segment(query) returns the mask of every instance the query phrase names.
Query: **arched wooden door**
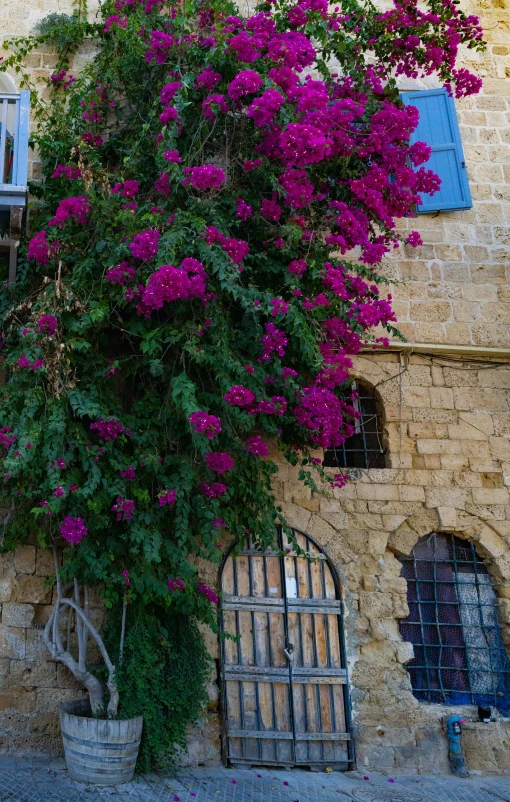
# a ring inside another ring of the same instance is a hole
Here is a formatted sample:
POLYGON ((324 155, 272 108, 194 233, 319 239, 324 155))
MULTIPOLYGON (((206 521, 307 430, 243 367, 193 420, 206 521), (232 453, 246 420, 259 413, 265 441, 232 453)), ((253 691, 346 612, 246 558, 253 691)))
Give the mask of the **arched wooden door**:
POLYGON ((349 706, 340 590, 333 570, 324 554, 311 538, 301 533, 295 533, 299 547, 316 559, 312 562, 294 553, 281 529, 277 538, 285 557, 274 551, 259 552, 249 544, 235 557, 227 556, 221 574, 221 623, 223 631, 236 639, 222 639, 222 671, 225 757, 233 764, 327 767, 345 770, 353 760, 353 746, 350 734, 349 706))

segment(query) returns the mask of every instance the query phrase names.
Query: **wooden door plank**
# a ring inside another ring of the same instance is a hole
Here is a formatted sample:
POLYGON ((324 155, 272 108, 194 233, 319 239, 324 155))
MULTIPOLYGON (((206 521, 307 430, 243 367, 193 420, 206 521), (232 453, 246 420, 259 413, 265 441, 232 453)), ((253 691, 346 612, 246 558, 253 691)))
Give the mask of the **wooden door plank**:
MULTIPOLYGON (((225 714, 226 719, 225 723, 226 729, 239 729, 241 725, 240 684, 237 682, 225 682, 225 689, 226 698, 225 703, 225 714)), ((228 746, 227 750, 230 757, 243 757, 243 742, 237 738, 228 738, 228 746)))

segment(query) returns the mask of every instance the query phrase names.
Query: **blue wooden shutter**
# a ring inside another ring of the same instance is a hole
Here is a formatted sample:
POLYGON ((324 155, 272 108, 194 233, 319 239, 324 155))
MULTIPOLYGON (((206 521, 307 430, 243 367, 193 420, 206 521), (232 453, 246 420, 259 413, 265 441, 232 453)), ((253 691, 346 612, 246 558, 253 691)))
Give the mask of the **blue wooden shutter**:
POLYGON ((422 204, 416 207, 418 213, 435 212, 441 210, 459 210, 472 208, 472 202, 457 118, 453 98, 449 96, 444 88, 423 91, 405 92, 401 94, 404 104, 417 107, 420 115, 418 127, 411 137, 411 143, 422 140, 432 147, 431 159, 422 166, 435 172, 441 179, 441 189, 433 195, 421 194, 422 204))

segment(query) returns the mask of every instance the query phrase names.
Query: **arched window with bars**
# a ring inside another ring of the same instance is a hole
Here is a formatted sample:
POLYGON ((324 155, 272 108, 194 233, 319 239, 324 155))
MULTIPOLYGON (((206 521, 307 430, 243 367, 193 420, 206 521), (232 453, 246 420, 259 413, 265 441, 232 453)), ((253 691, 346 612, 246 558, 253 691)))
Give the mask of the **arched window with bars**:
POLYGON ((383 443, 382 406, 377 391, 360 382, 353 382, 353 388, 358 394, 353 404, 359 416, 354 423, 355 431, 342 445, 326 450, 324 460, 324 467, 353 468, 368 469, 386 467, 386 450, 383 443))
POLYGON ((415 657, 407 664, 414 695, 419 701, 452 705, 471 704, 496 707, 503 715, 510 715, 510 660, 504 646, 499 619, 499 607, 493 581, 483 560, 478 556, 473 543, 450 534, 434 533, 420 539, 409 556, 401 558, 403 576, 407 581, 409 616, 399 623, 402 639, 413 643, 415 657))

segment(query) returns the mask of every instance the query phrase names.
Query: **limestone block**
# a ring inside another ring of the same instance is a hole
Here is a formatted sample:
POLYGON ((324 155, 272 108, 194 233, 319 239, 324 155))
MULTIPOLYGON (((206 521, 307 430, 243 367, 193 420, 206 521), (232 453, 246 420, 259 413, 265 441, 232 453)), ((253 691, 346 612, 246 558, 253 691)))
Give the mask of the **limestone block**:
POLYGON ((494 427, 493 416, 482 411, 475 413, 461 411, 459 414, 459 423, 462 425, 467 425, 474 429, 474 430, 487 435, 492 435, 494 432, 494 427))
POLYGON ((0 627, 0 657, 3 658, 7 657, 17 659, 24 659, 25 655, 26 641, 26 630, 18 627, 11 627, 1 624, 0 627))
MULTIPOLYGON (((444 454, 449 455, 461 454, 461 447, 459 442, 454 440, 419 439, 417 442, 417 449, 419 454, 428 455, 440 455, 444 454)), ((432 388, 436 390, 440 388, 432 388)))
POLYGON ((348 516, 345 512, 325 513, 321 513, 321 517, 329 524, 338 530, 342 530, 347 528, 348 524, 348 516))
POLYGON ((13 710, 19 713, 30 713, 35 710, 36 696, 35 692, 30 689, 13 687, 0 692, 0 712, 13 710))
MULTIPOLYGON (((358 565, 359 569, 362 574, 373 575, 378 575, 380 568, 379 561, 380 560, 370 554, 366 553, 364 554, 360 554, 358 558, 358 565)), ((370 590, 372 589, 366 586, 365 590, 370 590)))
POLYGON ((397 501, 399 497, 398 487, 394 485, 390 485, 362 483, 360 482, 357 486, 358 498, 370 500, 393 500, 397 501))
POLYGON ((440 455, 440 463, 441 469, 458 472, 463 470, 469 467, 469 457, 462 455, 440 455))
POLYGON ((60 722, 58 713, 44 713, 42 714, 36 714, 30 717, 29 724, 30 732, 46 735, 52 737, 56 737, 60 735, 60 722))
POLYGON ((381 591, 390 593, 393 595, 395 594, 406 595, 407 591, 407 583, 404 577, 382 575, 379 580, 381 591))
POLYGON ((414 648, 412 643, 405 641, 399 641, 395 644, 396 650, 396 657, 397 661, 403 665, 406 665, 410 660, 414 659, 414 648))
POLYGON ((362 577, 362 586, 365 591, 370 592, 375 592, 378 587, 378 581, 376 576, 368 574, 364 574, 362 577))
POLYGON ((493 504, 500 505, 508 504, 509 498, 509 491, 505 488, 473 488, 472 493, 474 504, 493 504))
POLYGON ((33 575, 21 574, 17 580, 17 586, 15 592, 15 600, 19 602, 36 603, 48 604, 51 598, 51 588, 47 586, 44 577, 40 577, 33 575))
POLYGON ((311 513, 307 510, 292 503, 282 503, 281 506, 283 514, 289 525, 294 527, 299 530, 306 532, 311 518, 311 513))
POLYGON ((35 546, 29 545, 20 545, 16 550, 14 554, 14 568, 17 573, 28 574, 32 574, 35 572, 36 558, 36 550, 35 546))
POLYGON ((352 514, 350 517, 350 523, 353 528, 358 529, 371 529, 380 530, 383 528, 381 515, 375 514, 352 514))
POLYGON ((5 625, 15 627, 30 627, 33 621, 35 612, 32 604, 19 604, 7 602, 2 603, 2 623, 5 625))
POLYGON ((409 608, 406 596, 398 596, 394 595, 393 598, 393 614, 395 618, 400 619, 407 618, 409 615, 409 608))
POLYGON ((439 521, 438 530, 444 532, 455 531, 457 527, 457 512, 454 507, 444 506, 439 506, 437 510, 439 521))
POLYGON ((368 593, 362 590, 360 593, 360 613, 370 618, 387 618, 391 616, 393 609, 393 600, 391 594, 379 592, 373 593, 368 593))
POLYGON ((9 566, 0 576, 0 602, 7 602, 12 598, 16 585, 16 575, 13 566, 9 566))
MULTIPOLYGON (((43 638, 43 630, 27 629, 26 632, 26 659, 32 661, 48 660, 49 654, 43 638)), ((11 655, 14 657, 18 657, 18 659, 22 659, 25 655, 11 655)))
POLYGON ((425 502, 425 491, 423 487, 410 485, 401 485, 399 488, 399 494, 402 501, 407 502, 425 502))
POLYGON ((40 713, 57 713, 61 702, 73 701, 80 697, 75 689, 47 688, 41 688, 37 690, 36 706, 35 709, 40 713))
MULTIPOLYGON (((467 421, 460 421, 457 425, 453 424, 448 426, 449 437, 453 440, 460 440, 464 439, 477 440, 488 440, 488 434, 475 424, 468 423, 467 421)), ((485 417, 480 414, 480 418, 485 417)))
POLYGON ((0 658, 0 688, 4 688, 8 687, 9 683, 9 669, 10 661, 6 658, 0 658))
POLYGON ((489 446, 491 454, 495 459, 504 460, 510 460, 510 437, 498 437, 494 436, 489 438, 489 446))
POLYGON ((434 487, 426 488, 426 501, 425 503, 427 508, 436 508, 440 506, 454 506, 458 509, 464 509, 467 503, 471 501, 471 491, 463 489, 447 487, 446 488, 434 487))
POLYGON ((10 683, 17 686, 24 687, 55 687, 57 683, 57 663, 45 661, 11 660, 10 665, 10 683))
POLYGON ((432 408, 445 409, 454 409, 454 398, 452 389, 448 387, 432 387, 430 390, 430 403, 432 408))
POLYGON ((404 402, 407 407, 415 408, 416 407, 430 407, 430 393, 433 388, 423 387, 403 387, 404 398, 404 402))

